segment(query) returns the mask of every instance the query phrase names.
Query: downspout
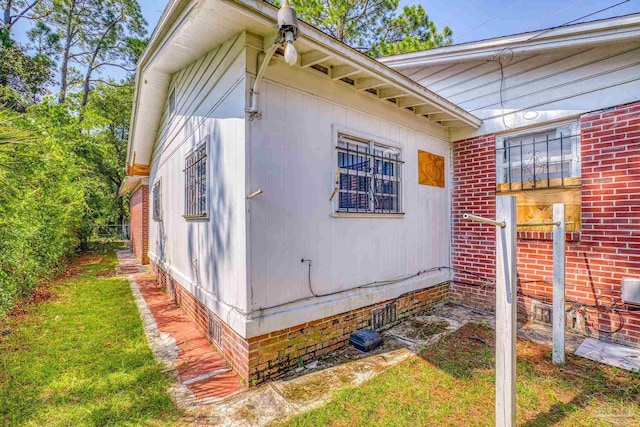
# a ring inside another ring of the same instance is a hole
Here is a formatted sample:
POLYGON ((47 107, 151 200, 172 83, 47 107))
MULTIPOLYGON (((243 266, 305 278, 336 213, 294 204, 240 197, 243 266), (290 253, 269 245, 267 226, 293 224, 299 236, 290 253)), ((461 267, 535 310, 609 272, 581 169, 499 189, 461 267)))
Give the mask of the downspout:
POLYGON ((255 118, 261 119, 262 115, 261 111, 258 108, 258 98, 261 82, 264 75, 274 54, 279 46, 275 41, 274 43, 266 52, 258 72, 252 90, 251 88, 250 107, 245 110, 249 117, 250 122, 255 118))

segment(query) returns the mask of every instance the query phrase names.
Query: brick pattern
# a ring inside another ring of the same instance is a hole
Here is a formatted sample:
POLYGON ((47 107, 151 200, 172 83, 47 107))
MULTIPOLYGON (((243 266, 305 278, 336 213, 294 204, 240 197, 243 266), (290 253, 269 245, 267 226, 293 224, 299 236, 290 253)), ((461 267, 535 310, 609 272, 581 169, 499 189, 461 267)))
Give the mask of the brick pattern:
POLYGON ((221 319, 212 312, 181 285, 177 281, 171 277, 155 263, 151 262, 152 270, 156 276, 157 280, 161 286, 180 308, 181 307, 188 317, 196 324, 197 328, 209 336, 209 320, 211 315, 222 325, 222 343, 216 343, 209 337, 238 376, 244 380, 245 385, 249 383, 248 352, 248 342, 232 329, 221 319))
MULTIPOLYGON (((372 309, 385 305, 388 301, 372 305, 348 312, 320 319, 249 339, 249 354, 250 380, 254 383, 259 383, 276 378, 302 363, 306 363, 318 357, 344 347, 348 344, 350 336, 356 330, 369 327, 372 309)), ((407 318, 429 309, 440 303, 449 300, 449 286, 445 283, 428 289, 420 290, 399 298, 396 302, 397 319, 407 318)))
MULTIPOLYGON (((159 266, 152 262, 152 270, 160 284, 170 295, 199 329, 208 335, 208 324, 209 316, 214 316, 222 325, 222 345, 215 345, 239 377, 243 379, 245 385, 255 385, 279 377, 299 365, 346 346, 351 335, 355 330, 368 327, 372 309, 385 305, 388 301, 372 305, 348 312, 316 320, 246 340, 241 337, 176 281, 171 278, 159 266), (173 284, 174 294, 170 292, 170 280, 173 284)), ((398 320, 415 315, 450 299, 448 283, 444 283, 427 289, 416 291, 398 298, 396 302, 396 311, 398 320)))
POLYGON ((138 260, 143 264, 149 264, 148 251, 149 217, 149 185, 142 185, 131 195, 130 202, 130 238, 132 250, 138 260))
MULTIPOLYGON (((567 299, 584 304, 610 305, 616 300, 621 307, 621 278, 640 276, 640 103, 633 103, 602 111, 586 114, 580 118, 581 132, 582 184, 581 194, 582 232, 567 233, 566 260, 567 299)), ((454 268, 493 278, 495 247, 493 243, 494 231, 471 223, 460 223, 461 214, 466 212, 489 217, 495 215, 495 170, 494 137, 490 135, 454 143, 453 158, 454 166, 452 263, 454 268)), ((518 232, 518 267, 521 291, 525 294, 534 294, 550 300, 552 293, 552 248, 550 232, 518 232)), ((494 303, 494 290, 491 285, 484 288, 465 285, 460 281, 483 285, 483 280, 471 274, 456 273, 451 293, 453 299, 473 305, 492 307, 494 303)), ((619 316, 609 311, 587 308, 587 323, 584 332, 598 336, 598 330, 609 331, 619 326, 619 316)), ((612 338, 629 343, 640 344, 640 312, 621 312, 625 326, 612 338)), ((520 296, 519 300, 525 310, 530 309, 530 299, 520 296)))

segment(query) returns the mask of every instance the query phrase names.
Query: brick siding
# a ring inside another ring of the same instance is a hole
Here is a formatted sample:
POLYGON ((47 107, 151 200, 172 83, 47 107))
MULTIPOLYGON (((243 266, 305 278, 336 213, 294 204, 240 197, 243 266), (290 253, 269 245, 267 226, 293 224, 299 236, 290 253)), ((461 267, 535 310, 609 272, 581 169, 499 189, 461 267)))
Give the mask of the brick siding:
MULTIPOLYGON (((586 114, 580 117, 582 170, 581 207, 582 217, 581 232, 567 233, 566 260, 566 299, 584 304, 610 305, 616 300, 621 307, 634 309, 639 307, 621 305, 621 278, 626 277, 640 277, 640 103, 633 103, 602 111, 586 114)), ((495 216, 495 137, 490 135, 453 143, 453 164, 454 178, 453 199, 452 264, 456 271, 451 291, 452 299, 472 305, 494 307, 494 287, 478 276, 494 279, 495 229, 460 219, 463 212, 490 217, 495 216)), ((544 300, 551 301, 552 261, 551 232, 518 232, 518 258, 519 288, 523 294, 540 296, 544 300)), ((618 315, 610 311, 587 308, 587 324, 582 332, 605 337, 596 330, 609 331, 618 327, 620 321, 618 315)), ((612 339, 640 345, 640 312, 621 312, 625 326, 612 339)), ((521 312, 529 313, 530 299, 520 295, 521 312)))
POLYGON ((148 251, 149 215, 149 185, 142 185, 131 195, 130 202, 130 239, 133 252, 138 260, 143 264, 149 264, 148 251))
MULTIPOLYGON (((358 329, 369 327, 372 309, 385 305, 388 301, 382 302, 355 310, 301 324, 259 336, 246 339, 241 337, 176 281, 170 278, 168 274, 152 262, 152 269, 161 285, 199 328, 209 336, 208 322, 211 315, 222 324, 222 345, 216 343, 210 335, 211 340, 221 352, 232 368, 244 381, 247 386, 259 384, 279 377, 302 363, 307 363, 321 356, 346 346, 351 334, 358 329)), ((396 300, 397 319, 407 318, 429 309, 442 302, 449 300, 449 285, 445 283, 427 289, 415 291, 396 300)))

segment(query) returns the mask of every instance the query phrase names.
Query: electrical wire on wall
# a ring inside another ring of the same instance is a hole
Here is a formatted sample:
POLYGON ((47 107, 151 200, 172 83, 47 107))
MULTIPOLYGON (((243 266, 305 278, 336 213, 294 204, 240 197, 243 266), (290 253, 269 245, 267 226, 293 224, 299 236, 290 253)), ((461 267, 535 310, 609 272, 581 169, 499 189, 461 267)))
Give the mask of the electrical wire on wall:
MULTIPOLYGON (((566 299, 566 302, 572 304, 565 312, 577 311, 578 312, 583 311, 586 315, 586 307, 597 311, 599 317, 601 312, 610 312, 618 317, 617 327, 610 330, 604 330, 595 325, 585 316, 585 324, 602 335, 609 336, 614 334, 622 330, 626 323, 625 319, 622 313, 627 313, 640 312, 640 307, 637 308, 623 307, 619 305, 619 299, 609 296, 612 302, 611 305, 597 303, 593 304, 570 299, 566 299)), ((484 281, 483 285, 476 283, 454 279, 450 280, 454 283, 486 289, 488 284, 496 285, 494 280, 481 275, 474 272, 452 268, 451 270, 455 272, 474 276, 484 281)), ((547 295, 528 293, 518 289, 518 295, 545 304, 550 304, 551 297, 547 295)), ((518 285, 533 283, 543 283, 549 286, 553 286, 550 282, 543 280, 528 280, 530 281, 519 280, 518 285)), ((576 288, 590 288, 588 286, 574 285, 567 285, 576 288)))
MULTIPOLYGON (((260 319, 264 317, 264 311, 284 307, 303 301, 310 301, 314 299, 319 298, 337 295, 360 289, 383 287, 403 282, 428 273, 450 269, 450 267, 444 266, 424 269, 414 273, 387 280, 370 282, 350 288, 321 294, 316 292, 313 288, 311 282, 311 260, 306 259, 302 259, 301 262, 308 262, 308 282, 309 290, 312 296, 300 298, 290 301, 266 307, 261 307, 255 310, 245 311, 238 307, 227 303, 223 303, 242 316, 248 316, 256 313, 260 313, 252 319, 260 319)), ((402 294, 393 299, 392 302, 409 294, 421 289, 415 289, 402 294)))
MULTIPOLYGON (((506 80, 504 70, 512 61, 515 55, 513 49, 516 46, 525 44, 549 32, 568 26, 584 19, 598 14, 629 2, 631 0, 624 0, 614 4, 566 22, 558 26, 543 30, 520 42, 516 42, 512 44, 502 48, 491 57, 487 62, 498 62, 500 69, 500 79, 499 98, 501 110, 501 117, 503 125, 505 129, 514 129, 506 124, 505 111, 505 102, 506 80)), ((557 15, 559 12, 552 14, 535 24, 538 25, 557 15)), ((582 1, 581 0, 562 10, 573 8, 582 1)), ((517 2, 512 8, 518 4, 517 2)))

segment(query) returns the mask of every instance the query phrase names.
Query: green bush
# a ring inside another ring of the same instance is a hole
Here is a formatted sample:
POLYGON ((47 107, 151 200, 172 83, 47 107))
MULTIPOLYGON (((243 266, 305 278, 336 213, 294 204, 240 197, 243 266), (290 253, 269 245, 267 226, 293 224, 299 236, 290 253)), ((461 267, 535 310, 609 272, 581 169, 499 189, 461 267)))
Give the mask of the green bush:
POLYGON ((82 225, 86 210, 84 183, 89 178, 84 174, 85 166, 72 149, 82 135, 77 128, 78 119, 61 107, 44 104, 21 116, 0 110, 0 183, 5 190, 0 193, 0 316, 10 307, 14 298, 25 295, 43 278, 52 276, 60 271, 79 245, 79 230, 82 225))

